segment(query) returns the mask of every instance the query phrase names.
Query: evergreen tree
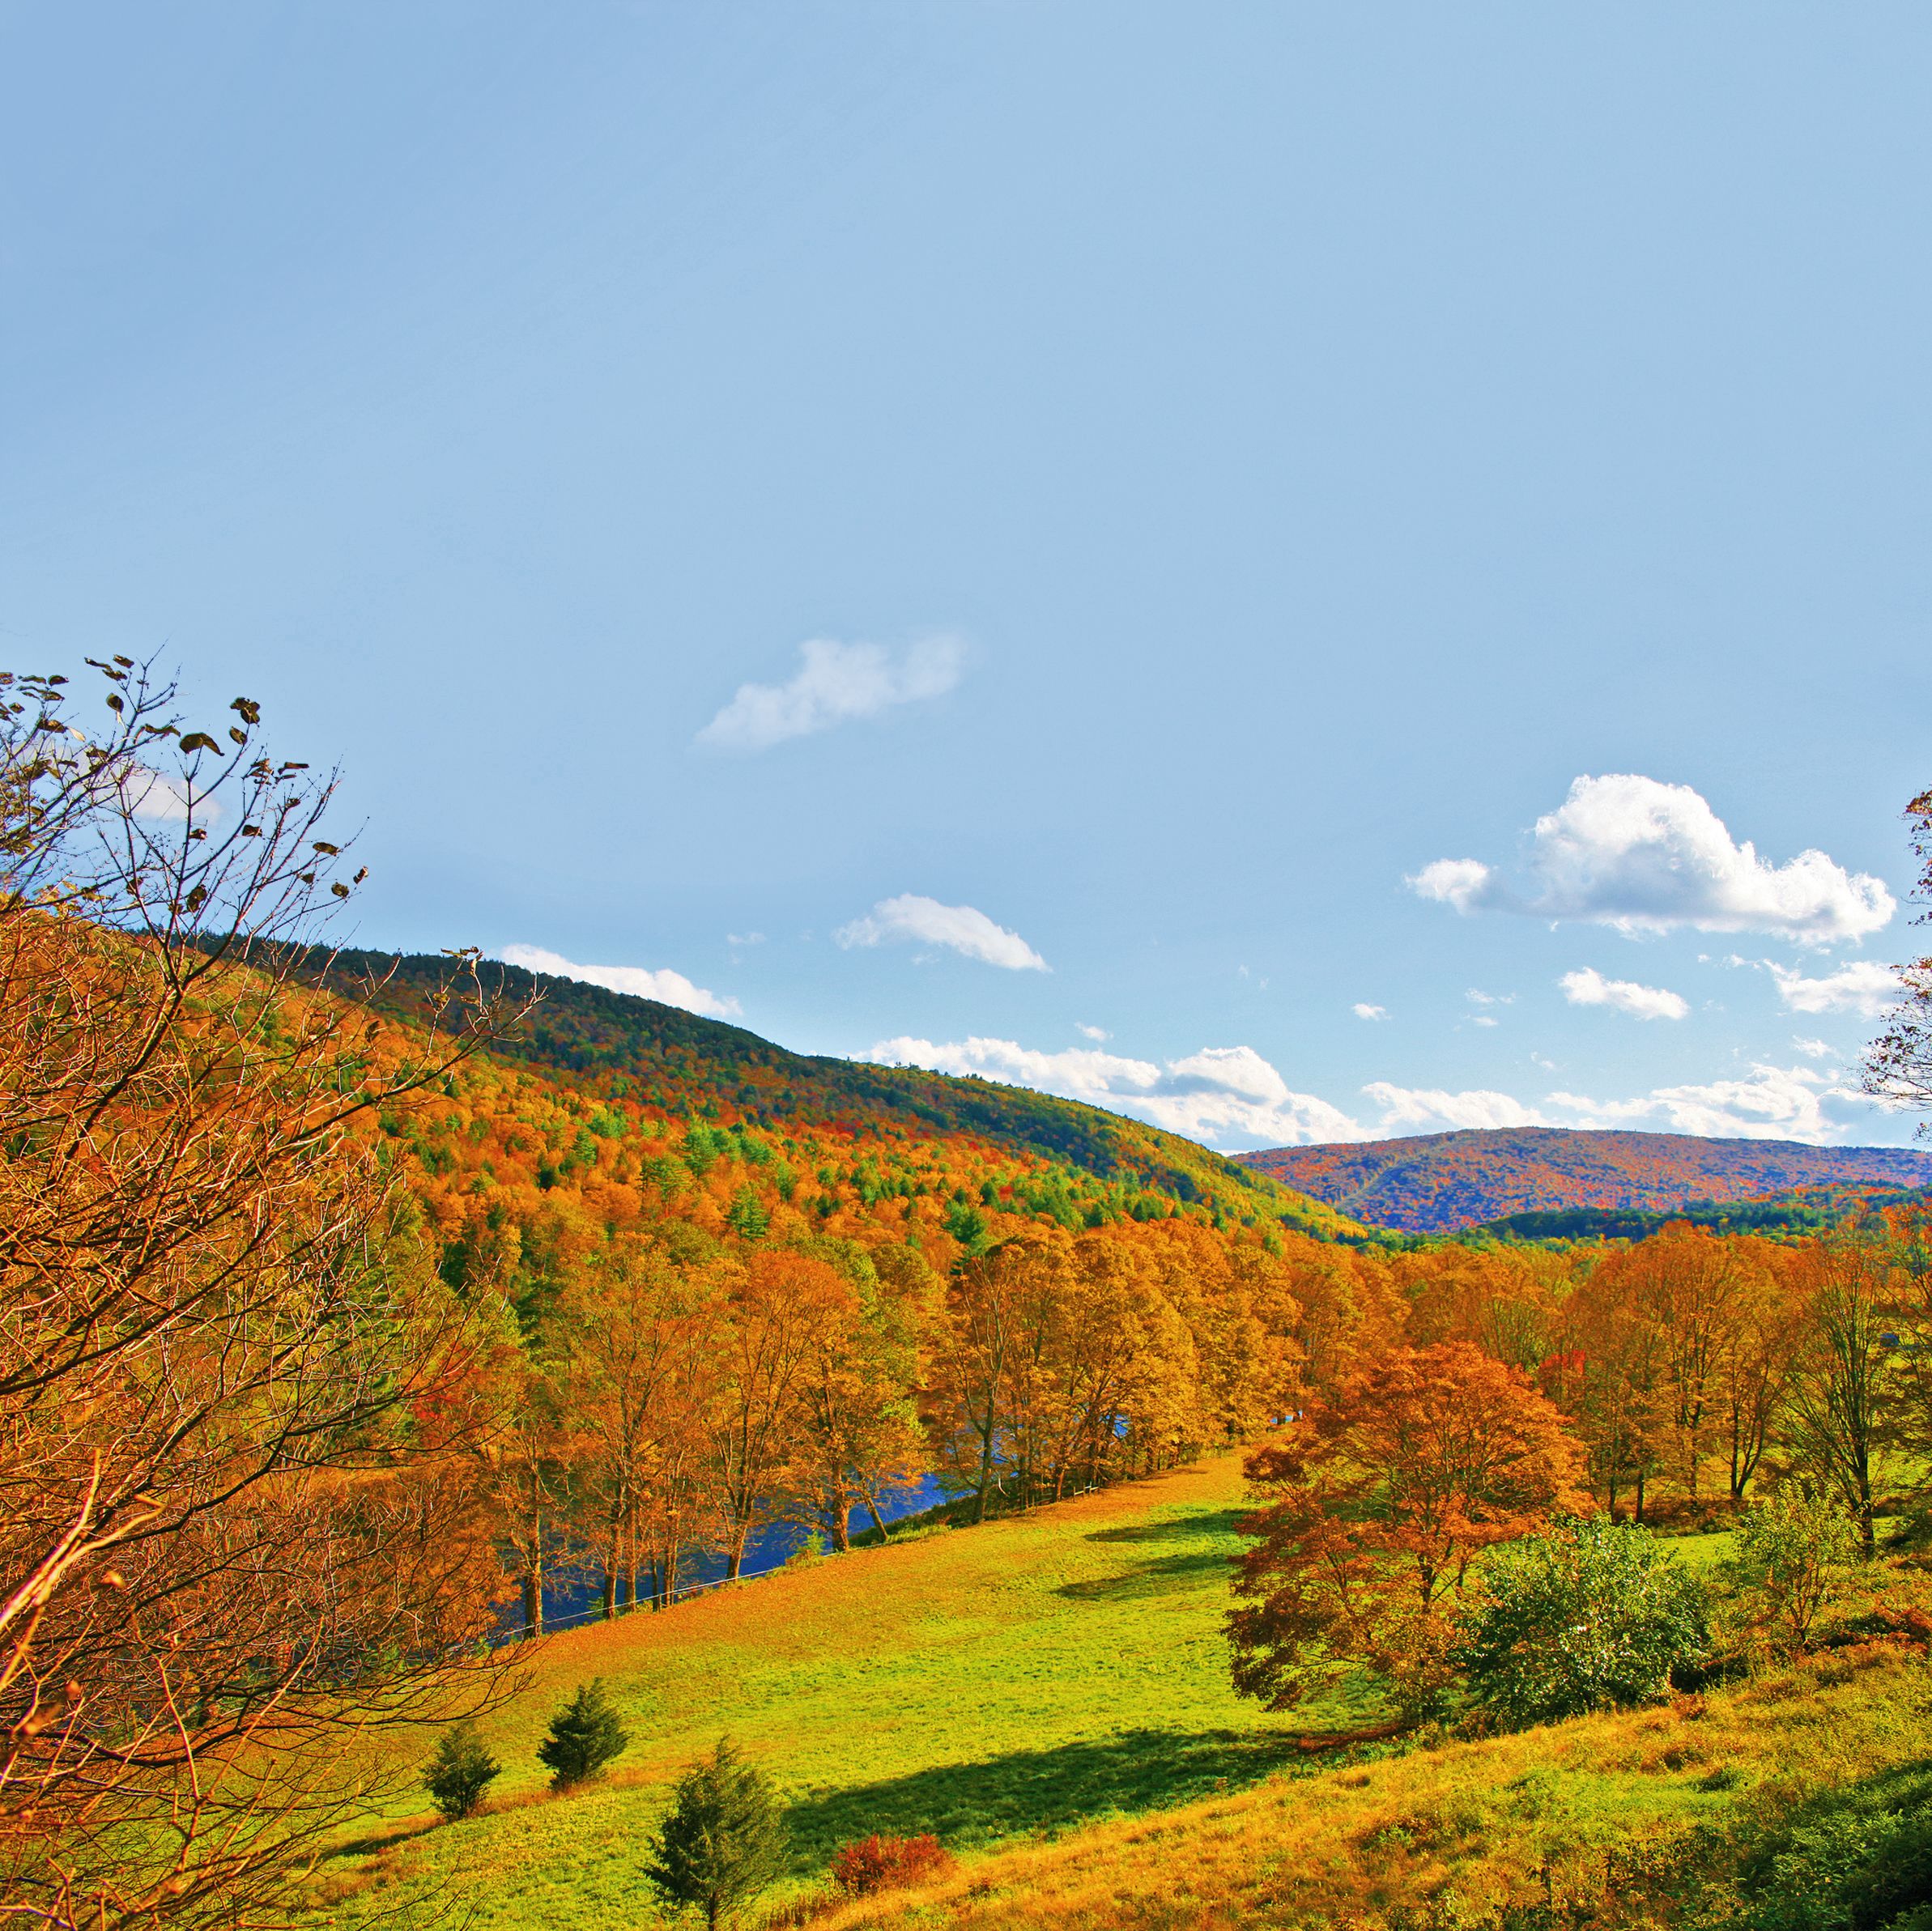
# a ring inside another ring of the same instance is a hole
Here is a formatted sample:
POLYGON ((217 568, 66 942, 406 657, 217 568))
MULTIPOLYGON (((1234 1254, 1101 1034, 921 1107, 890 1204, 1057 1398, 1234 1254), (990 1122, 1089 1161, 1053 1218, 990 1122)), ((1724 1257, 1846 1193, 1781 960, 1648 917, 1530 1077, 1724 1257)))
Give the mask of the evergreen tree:
POLYGON ((768 1231, 770 1218, 755 1188, 748 1185, 738 1190, 726 1217, 727 1226, 743 1238, 751 1240, 762 1240, 768 1231))
POLYGON ((602 1692, 601 1678, 582 1687, 552 1716, 549 1734, 538 1749, 538 1759, 552 1771, 552 1789, 560 1789, 588 1780, 626 1748, 630 1738, 602 1692))
POLYGON ((467 1722, 453 1725, 440 1736, 436 1749, 423 1771, 423 1781, 436 1807, 446 1821, 453 1822, 472 1814, 480 1803, 490 1783, 500 1774, 502 1767, 491 1754, 467 1722))
POLYGON ((755 1767, 743 1763, 728 1741, 721 1737, 710 1758, 699 1761, 679 1781, 658 1843, 657 1860, 647 1869, 651 1882, 669 1903, 701 1908, 711 1931, 781 1874, 786 1851, 786 1831, 769 1780, 755 1767))

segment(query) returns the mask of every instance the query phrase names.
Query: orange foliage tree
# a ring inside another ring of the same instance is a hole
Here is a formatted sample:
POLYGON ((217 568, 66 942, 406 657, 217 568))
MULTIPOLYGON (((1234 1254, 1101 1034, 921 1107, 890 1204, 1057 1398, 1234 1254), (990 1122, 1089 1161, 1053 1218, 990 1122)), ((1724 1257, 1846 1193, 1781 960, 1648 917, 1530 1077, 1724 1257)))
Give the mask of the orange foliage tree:
POLYGON ((289 1869, 362 1793, 368 1739, 445 1707, 487 1619, 492 1573, 473 1451, 491 1416, 478 1395, 492 1345, 432 1272, 408 1203, 350 1127, 360 1112, 400 1104, 440 1065, 373 1070, 368 1012, 309 997, 287 979, 283 941, 355 882, 330 876, 341 854, 320 832, 331 785, 259 753, 257 706, 238 698, 222 734, 184 730, 134 666, 107 664, 109 725, 91 738, 67 723, 59 679, 0 683, 0 1897, 43 1926, 263 1923, 284 1907, 289 1869))
POLYGON ((1479 1551, 1538 1528, 1555 1512, 1583 1509, 1583 1457, 1555 1407, 1521 1376, 1465 1342, 1396 1350, 1304 1417, 1290 1440, 1261 1448, 1246 1464, 1250 1481, 1274 1499, 1242 1521, 1249 1544, 1237 1563, 1236 1593, 1246 1601, 1228 1617, 1236 1688, 1276 1709, 1292 1708, 1317 1687, 1360 1669, 1380 1679, 1410 1713, 1424 1708, 1442 1681, 1451 1607, 1479 1551))

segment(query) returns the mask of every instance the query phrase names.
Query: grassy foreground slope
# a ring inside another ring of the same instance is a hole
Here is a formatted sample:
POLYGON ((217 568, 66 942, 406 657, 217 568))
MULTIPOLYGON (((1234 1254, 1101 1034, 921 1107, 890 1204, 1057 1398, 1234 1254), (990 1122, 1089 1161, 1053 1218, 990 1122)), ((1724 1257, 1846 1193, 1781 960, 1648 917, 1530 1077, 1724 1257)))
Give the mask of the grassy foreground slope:
POLYGON ((954 1850, 971 1852, 1113 1815, 1137 1815, 1308 1764, 1294 1739, 1309 1729, 1351 1720, 1344 1708, 1311 1712, 1292 1726, 1232 1695, 1220 1626, 1242 1491, 1238 1457, 1232 1456, 979 1528, 929 1533, 727 1590, 679 1608, 549 1638, 534 1653, 530 1686, 483 1733, 506 1766, 492 1811, 453 1827, 393 1818, 319 1874, 318 1897, 350 1920, 372 1905, 458 1889, 478 1931, 547 1925, 637 1927, 658 1921, 643 1875, 669 1781, 722 1733, 772 1774, 789 1806, 798 1885, 819 1878, 836 1845, 873 1831, 935 1832, 954 1850), (549 1713, 577 1683, 601 1674, 634 1739, 609 1780, 578 1795, 550 1800, 533 1754, 549 1713))
POLYGON ((839 1906, 812 1921, 822 1931, 920 1926, 926 1931, 1546 1931, 1577 1925, 1675 1931, 1721 1902, 1726 1833, 1766 1809, 1925 1759, 1932 1691, 1923 1651, 1873 1643, 1832 1652, 1705 1696, 1326 1770, 977 1861, 944 1882, 839 1906))

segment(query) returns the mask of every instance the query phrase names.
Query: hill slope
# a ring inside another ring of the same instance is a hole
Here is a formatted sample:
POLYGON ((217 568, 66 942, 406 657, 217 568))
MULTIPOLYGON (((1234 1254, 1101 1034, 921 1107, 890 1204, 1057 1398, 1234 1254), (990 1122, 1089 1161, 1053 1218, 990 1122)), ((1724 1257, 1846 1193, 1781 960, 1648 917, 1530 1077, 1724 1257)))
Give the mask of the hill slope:
POLYGON ((1368 1142, 1265 1150, 1236 1156, 1241 1163, 1371 1224, 1421 1232, 1450 1231, 1520 1214, 1584 1208, 1666 1212, 1687 1204, 1755 1198, 1813 1186, 1912 1187, 1932 1183, 1932 1155, 1901 1148, 1824 1148, 1791 1142, 1636 1132, 1526 1128, 1466 1130, 1368 1142))
POLYGON ((476 1931, 516 1931, 559 1923, 657 1925, 643 1872, 670 1780, 726 1732, 776 1780, 789 1805, 794 1883, 818 1879, 836 1844, 876 1831, 934 1832, 967 1853, 1252 1783, 1304 1763, 1293 1734, 1348 1720, 1346 1705, 1275 1718, 1232 1692, 1220 1623, 1244 1485, 1233 1455, 978 1528, 934 1531, 823 1562, 679 1606, 551 1638, 530 1655, 531 1682, 483 1731, 506 1768, 492 1812, 448 1831, 394 1818, 320 1873, 319 1897, 348 1904, 347 1920, 462 1883, 476 1931), (533 1754, 556 1703, 591 1675, 602 1677, 633 1739, 608 1781, 561 1801, 541 1801, 544 1776, 533 1754))
MULTIPOLYGON (((1322 1239, 1361 1239, 1368 1230, 1306 1193, 1172 1134, 1083 1104, 981 1079, 794 1053, 747 1030, 645 999, 489 961, 479 969, 486 991, 519 1002, 541 995, 531 1014, 492 1049, 495 1059, 546 1075, 553 1084, 590 1099, 623 1101, 657 1115, 699 1116, 786 1133, 823 1127, 844 1139, 881 1132, 1002 1150, 1096 1181, 1137 1218, 1176 1205, 1204 1210, 1221 1225, 1280 1225, 1322 1239)), ((335 955, 330 988, 356 997, 360 979, 379 984, 371 1005, 416 1020, 449 969, 446 958, 351 951, 335 955)))

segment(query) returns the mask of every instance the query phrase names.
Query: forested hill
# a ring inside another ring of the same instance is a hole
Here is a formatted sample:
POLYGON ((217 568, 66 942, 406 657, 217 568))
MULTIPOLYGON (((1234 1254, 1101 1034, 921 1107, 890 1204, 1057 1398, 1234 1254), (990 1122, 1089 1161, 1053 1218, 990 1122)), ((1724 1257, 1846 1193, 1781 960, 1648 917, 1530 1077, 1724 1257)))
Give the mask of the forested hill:
POLYGON ((1602 1209, 1658 1214, 1690 1205, 1755 1199, 1820 1187, 1908 1189, 1932 1183, 1932 1155, 1900 1147, 1824 1148, 1792 1142, 1623 1131, 1526 1128, 1465 1130, 1367 1142, 1270 1149, 1236 1156, 1250 1168, 1300 1189, 1364 1223, 1419 1232, 1447 1231, 1518 1216, 1602 1209))
MULTIPOLYGON (((1178 1206, 1203 1210, 1221 1225, 1282 1225, 1318 1238, 1362 1239, 1367 1230, 1318 1199, 1182 1138, 1095 1108, 977 1078, 794 1053, 745 1029, 644 998, 487 961, 478 968, 485 992, 518 1002, 541 994, 532 1013, 492 1048, 495 1058, 540 1070, 589 1099, 615 1099, 663 1115, 785 1130, 823 1128, 845 1137, 879 1129, 1006 1150, 1080 1177, 1081 1212, 1099 1208, 1142 1218, 1178 1206)), ((445 957, 350 951, 334 955, 331 989, 352 993, 366 979, 380 985, 370 1002, 379 1009, 416 1019, 451 970, 445 957)))

